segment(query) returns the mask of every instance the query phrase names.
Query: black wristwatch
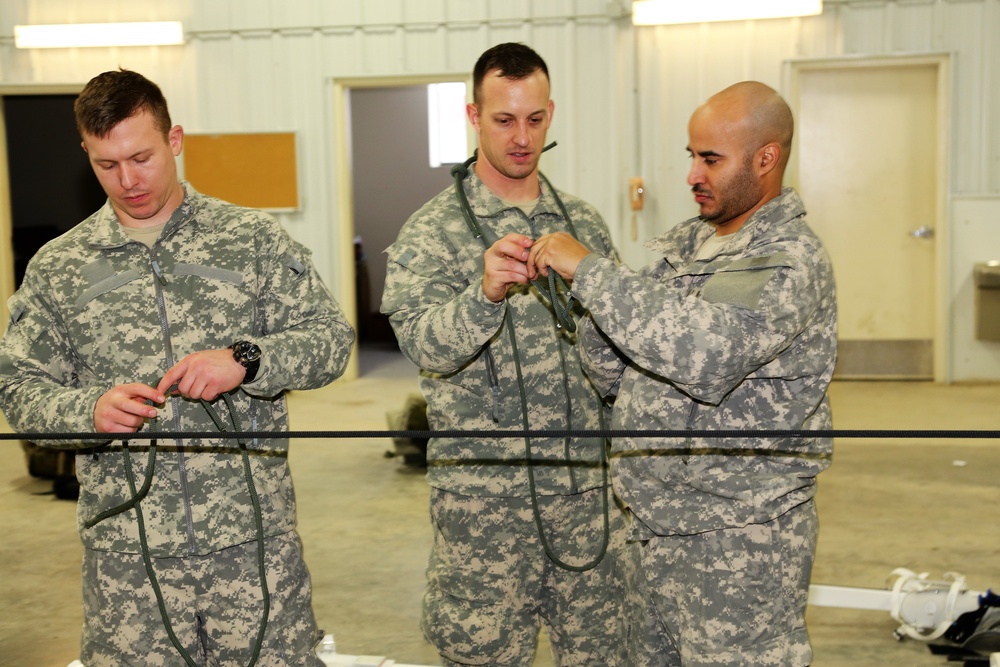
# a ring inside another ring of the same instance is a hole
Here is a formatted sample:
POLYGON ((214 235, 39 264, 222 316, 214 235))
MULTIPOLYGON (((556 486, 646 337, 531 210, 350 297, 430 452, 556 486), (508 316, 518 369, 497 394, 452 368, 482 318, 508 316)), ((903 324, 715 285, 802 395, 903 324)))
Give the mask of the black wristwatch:
POLYGON ((260 361, 262 354, 260 347, 253 343, 246 341, 239 341, 228 347, 233 350, 233 356, 234 360, 241 364, 246 370, 243 383, 249 383, 253 381, 257 374, 260 366, 260 361))

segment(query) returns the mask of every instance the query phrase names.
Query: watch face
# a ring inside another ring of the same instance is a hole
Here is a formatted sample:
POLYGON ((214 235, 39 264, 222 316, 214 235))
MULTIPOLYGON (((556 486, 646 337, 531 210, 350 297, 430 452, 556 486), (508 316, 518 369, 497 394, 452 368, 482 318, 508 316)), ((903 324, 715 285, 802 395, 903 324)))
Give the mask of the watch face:
POLYGON ((262 352, 258 345, 245 341, 241 341, 234 346, 234 356, 238 361, 245 362, 254 362, 260 359, 262 352))

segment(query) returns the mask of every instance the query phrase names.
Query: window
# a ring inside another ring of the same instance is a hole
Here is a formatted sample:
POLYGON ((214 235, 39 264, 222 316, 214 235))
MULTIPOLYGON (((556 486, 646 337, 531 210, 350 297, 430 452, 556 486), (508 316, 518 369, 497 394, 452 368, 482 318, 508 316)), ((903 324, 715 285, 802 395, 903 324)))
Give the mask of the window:
POLYGON ((465 161, 468 156, 468 148, 465 111, 466 101, 466 84, 462 82, 449 82, 428 85, 429 151, 430 167, 439 167, 445 164, 457 164, 465 161))

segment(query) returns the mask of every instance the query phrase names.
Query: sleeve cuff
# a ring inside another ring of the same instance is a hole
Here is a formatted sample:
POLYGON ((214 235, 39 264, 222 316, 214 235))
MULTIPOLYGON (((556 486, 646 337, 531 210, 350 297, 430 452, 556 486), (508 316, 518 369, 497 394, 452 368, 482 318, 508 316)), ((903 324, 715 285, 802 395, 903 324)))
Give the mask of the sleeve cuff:
POLYGON ((483 315, 494 315, 500 312, 504 309, 506 299, 496 302, 490 301, 483 292, 482 287, 480 283, 474 283, 470 287, 474 292, 473 303, 482 309, 483 315))
POLYGON ((612 260, 602 257, 596 253, 590 253, 581 260, 574 275, 573 283, 571 293, 575 298, 585 305, 589 294, 593 289, 593 284, 599 280, 599 275, 601 267, 605 264, 614 264, 612 260))

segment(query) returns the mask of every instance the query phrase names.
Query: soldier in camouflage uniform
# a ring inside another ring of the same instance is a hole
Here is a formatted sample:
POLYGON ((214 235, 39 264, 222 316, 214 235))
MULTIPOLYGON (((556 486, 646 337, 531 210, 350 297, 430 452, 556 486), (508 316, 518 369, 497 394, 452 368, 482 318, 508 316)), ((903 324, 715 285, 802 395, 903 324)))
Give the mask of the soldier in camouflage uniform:
MULTIPOLYGON (((523 44, 501 44, 482 54, 474 71, 475 101, 466 111, 479 137, 478 161, 460 181, 486 242, 469 230, 455 188, 448 188, 415 213, 404 225, 396 242, 388 248, 388 272, 381 311, 389 316, 404 355, 418 366, 431 429, 522 430, 522 384, 531 430, 597 429, 603 403, 582 371, 574 335, 557 328, 553 314, 538 290, 527 284, 525 261, 533 238, 552 231, 574 229, 581 240, 610 258, 616 258, 605 223, 589 204, 561 192, 570 220, 564 218, 556 195, 538 175, 538 162, 553 111, 545 62, 523 44)), ((527 666, 532 663, 540 620, 548 630, 557 665, 604 667, 618 665, 624 642, 622 608, 624 585, 618 560, 624 544, 624 516, 612 499, 607 514, 601 509, 608 487, 604 443, 598 438, 570 441, 566 438, 436 437, 429 442, 427 479, 432 487, 430 509, 434 534, 421 628, 447 665, 527 666), (603 543, 605 519, 611 528, 607 553, 594 568, 571 572, 552 559, 581 569, 597 561, 603 543)))
MULTIPOLYGON (((308 249, 290 239, 277 222, 265 214, 204 196, 177 179, 175 160, 182 147, 183 129, 172 125, 160 88, 134 72, 116 71, 95 76, 78 98, 75 109, 84 147, 109 200, 97 213, 38 251, 10 304, 11 324, 0 346, 0 406, 13 427, 21 431, 127 433, 143 430, 155 416, 159 430, 206 432, 217 429, 198 399, 214 401, 225 392, 231 397, 236 422, 242 430, 275 431, 289 428, 284 390, 324 386, 344 372, 354 333, 312 266, 308 249)), ((181 646, 202 665, 247 665, 264 610, 257 558, 264 558, 270 595, 270 615, 258 665, 323 665, 312 651, 320 636, 312 613, 310 580, 302 558, 285 438, 248 442, 252 484, 259 501, 264 535, 259 536, 241 452, 235 440, 193 438, 159 442, 151 488, 139 504, 149 556, 165 603, 166 615, 181 646)), ((78 520, 84 546, 83 581, 84 619, 81 659, 87 667, 184 665, 171 643, 144 566, 138 512, 129 510, 87 527, 91 518, 132 498, 125 455, 129 452, 136 485, 143 481, 150 441, 99 441, 52 440, 41 444, 76 449, 81 489, 78 520)), ((228 420, 227 407, 219 400, 216 409, 228 420)))
MULTIPOLYGON (((592 320, 580 335, 588 372, 605 394, 617 394, 613 428, 643 430, 830 429, 831 417, 827 391, 836 359, 836 302, 831 264, 821 242, 806 224, 804 206, 794 190, 780 186, 792 139, 792 115, 786 104, 772 89, 752 81, 724 89, 696 110, 688 126, 693 163, 688 177, 701 213, 646 245, 664 257, 639 272, 621 268, 561 234, 539 239, 531 250, 530 272, 554 270, 573 281, 573 293, 589 308, 592 320)), ((638 611, 631 632, 630 663, 637 666, 808 666, 811 656, 804 616, 816 536, 815 476, 829 465, 833 446, 829 438, 693 438, 661 440, 635 435, 614 440, 612 466, 616 488, 633 515, 630 538, 640 543, 638 573, 629 590, 638 611)))

